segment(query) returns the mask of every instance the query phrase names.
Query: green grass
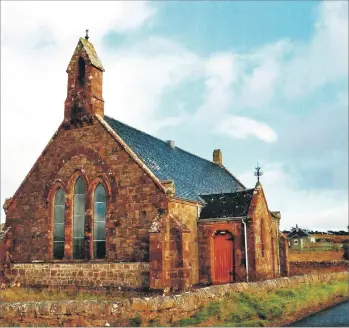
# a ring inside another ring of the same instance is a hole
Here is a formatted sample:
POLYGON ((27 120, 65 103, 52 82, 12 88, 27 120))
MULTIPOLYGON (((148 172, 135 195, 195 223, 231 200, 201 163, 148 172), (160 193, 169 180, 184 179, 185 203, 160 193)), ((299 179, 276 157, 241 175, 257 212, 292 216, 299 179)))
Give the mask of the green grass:
POLYGON ((267 291, 233 293, 225 299, 220 301, 215 301, 204 307, 198 312, 189 318, 181 320, 177 323, 180 326, 206 326, 256 327, 261 326, 268 326, 272 322, 277 323, 280 319, 284 320, 290 317, 300 310, 307 308, 309 304, 316 305, 320 304, 334 297, 343 296, 349 297, 349 293, 347 280, 342 280, 323 283, 297 286, 291 289, 287 288, 266 292, 267 291))
POLYGON ((303 248, 292 248, 291 247, 290 252, 296 252, 294 251, 303 252, 309 252, 328 251, 332 250, 335 251, 339 251, 342 249, 342 245, 344 244, 338 243, 339 244, 331 243, 321 243, 323 244, 317 243, 306 244, 303 248))
POLYGON ((205 321, 212 317, 220 314, 221 307, 220 302, 213 302, 211 303, 196 314, 190 318, 186 318, 180 321, 180 325, 182 326, 195 325, 205 321))

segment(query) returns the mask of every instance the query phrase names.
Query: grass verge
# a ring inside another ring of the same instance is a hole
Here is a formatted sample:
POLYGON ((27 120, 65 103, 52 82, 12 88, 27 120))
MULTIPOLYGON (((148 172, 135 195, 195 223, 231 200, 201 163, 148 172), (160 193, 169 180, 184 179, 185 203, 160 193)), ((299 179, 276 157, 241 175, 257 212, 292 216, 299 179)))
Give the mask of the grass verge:
POLYGON ((347 280, 341 280, 318 284, 302 285, 292 288, 285 288, 268 292, 264 291, 237 293, 233 293, 223 300, 213 302, 204 307, 198 312, 189 318, 182 319, 175 325, 184 326, 218 326, 241 327, 258 327, 278 325, 282 322, 286 322, 311 306, 318 307, 332 299, 339 298, 349 298, 348 284, 347 280))

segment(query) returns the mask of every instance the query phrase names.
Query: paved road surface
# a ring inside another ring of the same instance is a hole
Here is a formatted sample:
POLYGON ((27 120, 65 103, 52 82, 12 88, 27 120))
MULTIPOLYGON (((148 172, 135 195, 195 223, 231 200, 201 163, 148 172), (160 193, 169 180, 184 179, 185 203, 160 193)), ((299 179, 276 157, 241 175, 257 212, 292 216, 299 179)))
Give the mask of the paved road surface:
POLYGON ((290 325, 290 327, 349 327, 349 301, 346 302, 314 314, 301 320, 290 325))

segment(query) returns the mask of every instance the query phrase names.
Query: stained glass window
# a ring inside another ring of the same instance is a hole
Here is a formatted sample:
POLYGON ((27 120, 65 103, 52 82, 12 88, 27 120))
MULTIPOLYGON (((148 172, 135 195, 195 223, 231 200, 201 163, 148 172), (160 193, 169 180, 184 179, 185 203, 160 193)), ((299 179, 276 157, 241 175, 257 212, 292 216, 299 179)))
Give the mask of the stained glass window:
POLYGON ((65 202, 65 193, 60 187, 56 192, 54 200, 54 214, 53 249, 53 257, 57 259, 62 259, 64 256, 64 224, 65 202))
POLYGON ((74 188, 73 216, 73 259, 83 259, 84 237, 84 233, 85 211, 85 184, 82 178, 80 176, 76 181, 74 188))
POLYGON ((106 195, 105 190, 102 184, 98 184, 95 191, 94 196, 94 219, 93 240, 94 258, 98 259, 105 258, 106 252, 106 195))

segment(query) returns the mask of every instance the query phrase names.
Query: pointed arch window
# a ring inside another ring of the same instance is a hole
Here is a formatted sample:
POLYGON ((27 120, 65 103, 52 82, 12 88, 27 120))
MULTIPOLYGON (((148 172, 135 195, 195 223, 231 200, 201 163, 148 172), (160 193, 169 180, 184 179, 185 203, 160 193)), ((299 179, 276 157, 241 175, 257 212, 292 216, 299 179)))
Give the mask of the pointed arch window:
POLYGON ((60 187, 56 192, 54 200, 54 218, 53 241, 53 257, 56 259, 63 259, 64 255, 64 229, 65 197, 65 193, 60 187))
POLYGON ((94 197, 94 222, 93 237, 93 241, 94 259, 101 259, 105 258, 106 252, 106 194, 103 186, 100 182, 95 190, 94 197))
POLYGON ((79 57, 78 64, 78 79, 81 84, 83 84, 85 80, 85 62, 83 58, 81 57, 79 57))
POLYGON ((73 216, 73 259, 83 259, 84 239, 85 212, 85 191, 86 189, 84 181, 80 176, 76 181, 74 188, 73 216))
POLYGON ((265 245, 264 228, 264 219, 262 218, 260 222, 260 232, 261 248, 261 252, 263 258, 265 254, 265 245))

